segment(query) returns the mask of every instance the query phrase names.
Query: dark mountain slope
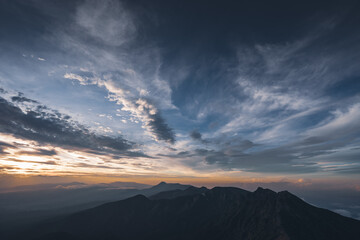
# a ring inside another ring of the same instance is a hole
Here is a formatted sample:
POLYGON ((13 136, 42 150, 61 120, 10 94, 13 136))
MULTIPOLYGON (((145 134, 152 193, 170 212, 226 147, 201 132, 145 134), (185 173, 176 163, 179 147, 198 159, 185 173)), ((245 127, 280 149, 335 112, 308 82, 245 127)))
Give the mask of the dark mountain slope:
POLYGON ((24 190, 17 192, 0 193, 0 240, 8 239, 14 232, 31 227, 33 225, 50 218, 60 217, 98 206, 105 203, 128 198, 141 194, 148 197, 164 191, 189 189, 190 185, 184 185, 176 183, 168 183, 162 182, 155 186, 144 189, 147 185, 128 182, 129 183, 116 182, 108 184, 100 184, 89 186, 82 183, 72 183, 60 185, 40 185, 35 187, 36 191, 29 191, 29 187, 22 187, 17 190, 24 190), (128 188, 137 186, 141 187, 142 189, 130 189, 128 188), (75 186, 75 188, 66 188, 69 186, 75 186), (76 187, 85 185, 85 187, 76 187), (57 186, 61 186, 59 189, 57 186), (125 187, 125 189, 120 188, 125 187))
POLYGON ((308 204, 290 193, 286 191, 279 193, 278 202, 281 207, 279 213, 281 217, 283 225, 291 239, 299 240, 302 239, 315 239, 319 240, 334 239, 360 239, 360 221, 342 216, 326 209, 318 208, 308 204))
MULTIPOLYGON (((44 240, 49 239, 129 239, 133 240, 142 239, 172 240, 179 239, 204 239, 215 240, 250 239, 255 240, 280 239, 357 239, 360 235, 360 221, 344 217, 326 210, 317 208, 306 203, 288 192, 277 193, 270 190, 259 188, 254 192, 250 192, 236 188, 223 188, 217 187, 210 190, 192 190, 201 192, 196 194, 186 195, 168 199, 151 200, 142 195, 137 196, 124 200, 107 204, 75 214, 56 222, 41 226, 30 233, 26 233, 27 239, 32 235, 44 240)), ((174 194, 164 193, 166 197, 174 194)))

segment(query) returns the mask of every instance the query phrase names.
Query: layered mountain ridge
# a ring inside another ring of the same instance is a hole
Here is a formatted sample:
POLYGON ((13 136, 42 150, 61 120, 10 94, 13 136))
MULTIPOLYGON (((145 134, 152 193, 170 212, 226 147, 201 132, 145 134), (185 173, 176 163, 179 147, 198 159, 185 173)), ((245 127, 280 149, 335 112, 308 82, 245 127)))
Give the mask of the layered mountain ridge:
MULTIPOLYGON (((315 207, 286 191, 276 193, 268 189, 259 188, 254 192, 232 187, 216 187, 212 189, 190 187, 162 192, 148 198, 143 195, 139 195, 123 200, 109 203, 70 215, 65 218, 43 223, 25 234, 39 240, 56 239, 130 239, 134 240, 141 239, 223 239, 266 239, 274 239, 278 240, 287 239, 328 239, 357 239, 360 235, 360 221, 342 216, 327 210, 315 207)), ((166 183, 155 186, 166 188, 166 183)))

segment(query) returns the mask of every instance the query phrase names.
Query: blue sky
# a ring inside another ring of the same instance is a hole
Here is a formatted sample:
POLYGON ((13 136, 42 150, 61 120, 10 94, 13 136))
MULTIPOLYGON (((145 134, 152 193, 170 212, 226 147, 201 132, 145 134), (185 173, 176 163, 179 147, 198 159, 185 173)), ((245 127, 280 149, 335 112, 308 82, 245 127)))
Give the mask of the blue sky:
POLYGON ((1 171, 4 176, 18 174, 59 176, 80 175, 111 175, 115 177, 151 178, 224 179, 231 181, 269 181, 288 179, 295 182, 333 180, 359 188, 360 161, 360 79, 360 57, 359 4, 355 1, 324 1, 291 3, 287 1, 242 1, 111 1, 1 1, 0 13, 0 79, 2 111, 0 118, 0 147, 1 171))

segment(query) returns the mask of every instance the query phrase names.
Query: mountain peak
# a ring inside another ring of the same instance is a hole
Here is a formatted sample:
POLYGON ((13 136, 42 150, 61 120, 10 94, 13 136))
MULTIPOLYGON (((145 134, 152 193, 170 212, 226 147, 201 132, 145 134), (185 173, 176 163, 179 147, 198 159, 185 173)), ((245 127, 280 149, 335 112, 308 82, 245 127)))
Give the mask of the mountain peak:
POLYGON ((192 186, 190 185, 185 185, 178 183, 167 183, 163 181, 158 184, 152 187, 154 189, 156 189, 171 190, 178 189, 185 190, 187 188, 192 186))
POLYGON ((269 189, 265 189, 261 187, 258 187, 254 193, 255 196, 259 196, 267 198, 272 198, 276 197, 277 193, 269 189))
POLYGON ((139 195, 136 195, 128 199, 137 200, 147 200, 149 199, 145 196, 141 194, 137 194, 139 195))
POLYGON ((255 191, 255 193, 261 193, 259 192, 264 193, 277 193, 272 190, 265 188, 265 189, 261 187, 258 187, 255 191))
POLYGON ((192 186, 189 187, 185 189, 177 189, 166 191, 161 192, 154 195, 150 197, 151 200, 164 199, 173 199, 179 197, 189 196, 193 195, 202 194, 209 190, 208 189, 204 187, 199 188, 192 186))

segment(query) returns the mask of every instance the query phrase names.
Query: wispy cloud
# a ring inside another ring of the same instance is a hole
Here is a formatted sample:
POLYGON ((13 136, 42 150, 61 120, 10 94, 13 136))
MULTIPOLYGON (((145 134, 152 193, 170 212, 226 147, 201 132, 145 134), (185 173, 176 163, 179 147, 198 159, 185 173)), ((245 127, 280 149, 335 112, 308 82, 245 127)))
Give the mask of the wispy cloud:
POLYGON ((175 143, 175 134, 173 130, 166 121, 160 108, 173 109, 170 98, 171 92, 167 82, 162 80, 159 75, 159 69, 161 62, 158 52, 157 47, 150 44, 148 46, 134 47, 132 43, 136 41, 136 35, 137 29, 135 17, 127 10, 123 6, 122 2, 110 0, 100 4, 95 1, 86 1, 78 6, 74 20, 76 25, 82 28, 84 32, 96 40, 93 46, 89 46, 88 42, 85 43, 77 33, 73 37, 67 34, 61 35, 61 45, 78 53, 80 59, 88 58, 88 66, 72 66, 73 71, 63 74, 64 78, 70 79, 78 81, 82 85, 94 85, 106 89, 109 94, 108 99, 115 102, 120 105, 122 111, 130 113, 130 115, 140 121, 142 125, 155 140, 162 140, 171 143, 175 143), (118 48, 107 49, 107 45, 118 48), (131 47, 131 51, 127 49, 131 47))
POLYGON ((342 141, 347 137, 356 138, 359 136, 360 130, 360 104, 355 104, 350 106, 346 109, 340 109, 333 111, 330 117, 322 122, 316 127, 309 130, 304 134, 310 136, 308 137, 313 139, 317 138, 318 140, 325 139, 328 141, 338 139, 342 141))
POLYGON ((133 116, 139 119, 143 122, 143 126, 147 128, 153 135, 156 140, 163 140, 171 143, 175 143, 175 135, 172 129, 170 128, 161 115, 160 110, 145 97, 141 97, 142 91, 139 92, 139 97, 136 97, 136 93, 131 93, 127 92, 118 86, 120 84, 111 79, 103 80, 97 77, 95 78, 85 78, 80 76, 76 74, 70 73, 72 74, 65 74, 63 78, 71 79, 79 81, 81 85, 94 84, 101 87, 105 87, 109 91, 110 95, 110 100, 113 101, 122 106, 121 110, 130 112, 133 116))
POLYGON ((122 3, 119 1, 111 0, 107 0, 99 2, 95 0, 87 0, 77 8, 75 18, 77 23, 80 27, 84 28, 86 33, 103 43, 113 46, 119 46, 133 38, 136 33, 135 19, 130 12, 125 10, 122 3))
POLYGON ((238 169, 245 171, 264 172, 310 173, 315 172, 329 172, 347 174, 355 174, 359 172, 360 165, 356 160, 358 157, 358 151, 355 147, 359 140, 359 134, 360 110, 357 103, 342 111, 338 110, 334 112, 332 118, 320 123, 315 127, 301 134, 298 134, 298 139, 294 141, 285 143, 277 147, 269 147, 269 145, 256 144, 248 140, 244 140, 238 136, 225 136, 221 138, 206 139, 212 146, 207 145, 208 148, 200 148, 181 154, 187 157, 200 157, 200 160, 210 165, 218 165, 227 170, 238 169))
MULTIPOLYGON (((17 137, 33 140, 38 142, 71 149, 86 149, 100 152, 111 152, 124 155, 130 155, 134 157, 137 155, 144 156, 144 154, 129 151, 133 148, 134 143, 125 140, 120 137, 116 138, 105 136, 98 136, 91 132, 83 126, 71 120, 69 116, 60 113, 42 105, 38 105, 33 109, 29 109, 25 112, 15 105, 0 97, 0 132, 2 133, 11 134, 17 137)), ((46 150, 42 151, 36 153, 39 154, 52 154, 55 152, 46 150)), ((30 100, 33 103, 37 103, 37 101, 30 100)))

